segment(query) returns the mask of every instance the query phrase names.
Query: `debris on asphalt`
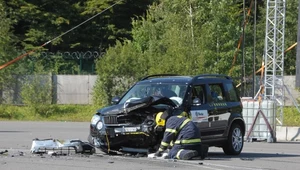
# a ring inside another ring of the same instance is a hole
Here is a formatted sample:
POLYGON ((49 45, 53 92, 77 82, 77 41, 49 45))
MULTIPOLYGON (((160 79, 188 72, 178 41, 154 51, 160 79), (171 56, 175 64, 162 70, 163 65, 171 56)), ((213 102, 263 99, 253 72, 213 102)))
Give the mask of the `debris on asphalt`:
POLYGON ((104 155, 102 154, 94 154, 94 156, 100 157, 104 157, 104 155))
POLYGON ((47 154, 52 156, 61 155, 69 155, 72 153, 92 154, 95 153, 95 148, 92 146, 87 142, 82 142, 81 140, 77 139, 68 140, 64 142, 62 142, 56 139, 34 139, 32 142, 31 153, 36 154, 47 153, 47 154))
POLYGON ((177 159, 170 159, 169 162, 177 162, 177 159))
POLYGON ((142 157, 146 157, 148 155, 143 153, 138 153, 134 156, 137 158, 142 157))
POLYGON ((17 152, 19 153, 19 156, 24 156, 24 152, 21 151, 17 152))
POLYGON ((114 163, 114 161, 110 161, 112 160, 108 161, 108 163, 114 163))
POLYGON ((240 158, 241 160, 248 161, 253 161, 255 159, 253 158, 240 158))
POLYGON ((0 151, 0 154, 3 154, 8 152, 8 150, 3 150, 5 151, 0 151))
POLYGON ((163 159, 167 159, 168 157, 168 153, 166 152, 164 153, 163 153, 161 157, 157 157, 156 158, 155 153, 148 154, 148 158, 152 158, 163 159))
POLYGON ((55 151, 48 151, 47 154, 51 156, 58 156, 58 153, 55 151))

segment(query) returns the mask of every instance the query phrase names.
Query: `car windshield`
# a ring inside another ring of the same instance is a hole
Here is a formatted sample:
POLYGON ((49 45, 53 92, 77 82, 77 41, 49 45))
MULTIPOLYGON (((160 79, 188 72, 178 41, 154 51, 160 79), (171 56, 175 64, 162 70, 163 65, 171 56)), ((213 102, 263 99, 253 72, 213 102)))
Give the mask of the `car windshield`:
POLYGON ((123 97, 119 102, 119 104, 122 104, 128 101, 144 98, 150 96, 158 96, 167 97, 174 101, 175 104, 180 105, 182 104, 182 101, 186 92, 187 86, 186 84, 170 83, 163 84, 159 83, 161 84, 137 84, 130 89, 123 97))

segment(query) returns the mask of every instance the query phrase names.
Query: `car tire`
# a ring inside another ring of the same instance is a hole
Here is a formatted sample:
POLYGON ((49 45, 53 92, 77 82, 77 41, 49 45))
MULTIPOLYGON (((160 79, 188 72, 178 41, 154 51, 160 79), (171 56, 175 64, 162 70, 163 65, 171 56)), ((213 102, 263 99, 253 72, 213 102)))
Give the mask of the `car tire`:
POLYGON ((222 147, 225 154, 230 155, 239 155, 241 152, 243 148, 244 141, 244 137, 243 132, 239 124, 233 124, 230 129, 229 133, 228 134, 228 138, 226 142, 222 147))

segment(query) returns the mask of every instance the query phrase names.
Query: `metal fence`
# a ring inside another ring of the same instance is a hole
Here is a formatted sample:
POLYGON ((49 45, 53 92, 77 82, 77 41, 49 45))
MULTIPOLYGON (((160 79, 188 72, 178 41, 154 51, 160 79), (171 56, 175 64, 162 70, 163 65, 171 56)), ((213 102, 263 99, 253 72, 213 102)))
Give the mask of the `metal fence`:
MULTIPOLYGON (((93 102, 92 97, 93 99, 93 88, 97 79, 97 75, 40 75, 42 76, 50 78, 52 82, 53 90, 52 94, 53 98, 52 99, 52 103, 61 104, 92 104, 93 102)), ((23 104, 21 94, 22 85, 26 80, 25 76, 17 75, 14 82, 5 89, 0 90, 0 96, 2 103, 11 104, 23 104)), ((294 106, 292 98, 296 99, 300 97, 300 93, 295 87, 295 76, 285 76, 284 79, 285 85, 289 90, 291 92, 292 96, 285 92, 285 106, 294 106)), ((248 96, 252 96, 252 91, 251 93, 252 88, 251 86, 247 86, 245 94, 248 96)), ((258 90, 258 86, 256 86, 256 90, 258 90)))
MULTIPOLYGON (((97 77, 96 75, 41 75, 40 78, 45 79, 50 78, 52 82, 51 84, 53 89, 52 94, 52 99, 53 103, 60 104, 92 104, 92 99, 93 87, 96 81, 97 77)), ((31 81, 25 77, 29 76, 23 76, 17 75, 15 79, 11 86, 2 90, 0 94, 2 99, 2 103, 7 104, 16 104, 18 105, 23 104, 21 93, 22 85, 27 81, 31 81)))

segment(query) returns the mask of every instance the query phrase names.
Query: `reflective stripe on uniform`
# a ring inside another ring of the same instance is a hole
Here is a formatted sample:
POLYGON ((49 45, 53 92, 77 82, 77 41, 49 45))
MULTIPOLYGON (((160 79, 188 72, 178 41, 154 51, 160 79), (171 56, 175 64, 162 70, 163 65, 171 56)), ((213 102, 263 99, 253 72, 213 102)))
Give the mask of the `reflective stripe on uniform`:
POLYGON ((184 150, 182 149, 181 149, 177 152, 176 157, 179 161, 180 157, 180 153, 184 150))
POLYGON ((164 151, 164 149, 160 148, 159 147, 159 151, 164 151))
POLYGON ((180 128, 179 126, 179 131, 191 120, 187 119, 181 124, 180 128))
POLYGON ((174 144, 174 141, 171 141, 170 144, 171 148, 174 144))
POLYGON ((161 142, 161 145, 167 147, 169 146, 169 143, 163 142, 161 142))
POLYGON ((200 143, 201 141, 201 139, 186 139, 182 140, 177 140, 176 139, 175 144, 185 144, 200 143))
POLYGON ((177 133, 176 129, 172 129, 168 128, 164 131, 166 132, 175 133, 177 133))

